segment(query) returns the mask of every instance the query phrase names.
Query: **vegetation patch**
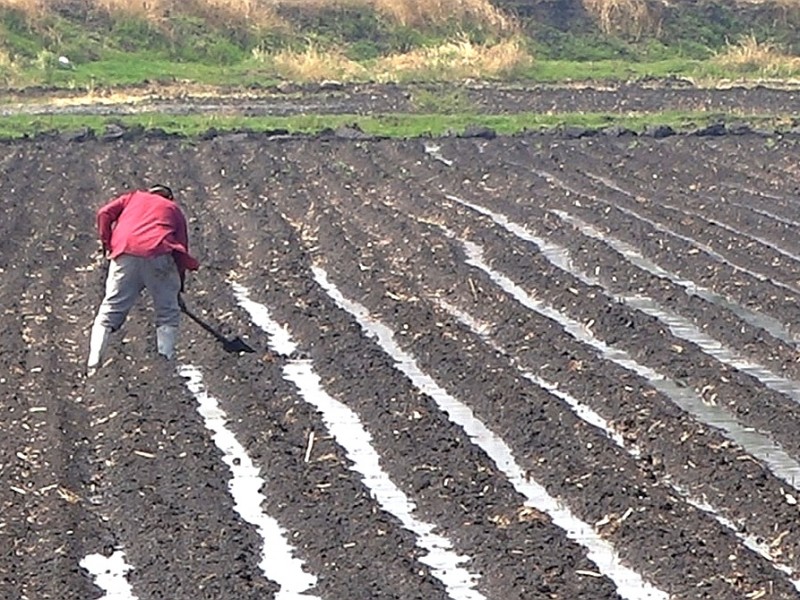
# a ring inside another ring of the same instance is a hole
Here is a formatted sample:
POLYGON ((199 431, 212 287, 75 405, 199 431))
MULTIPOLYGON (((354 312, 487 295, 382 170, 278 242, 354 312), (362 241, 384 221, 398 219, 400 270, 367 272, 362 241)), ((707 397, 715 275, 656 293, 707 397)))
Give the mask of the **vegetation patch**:
POLYGON ((745 76, 772 77, 795 77, 800 75, 800 57, 789 55, 775 43, 758 41, 755 36, 750 35, 741 39, 738 43, 729 45, 724 51, 716 54, 711 62, 712 72, 714 67, 724 72, 733 72, 745 76))
POLYGON ((647 35, 657 36, 661 28, 661 12, 655 3, 650 3, 646 0, 583 0, 583 4, 589 13, 593 15, 601 30, 608 35, 620 35, 638 40, 647 35))
POLYGON ((504 40, 495 44, 474 44, 465 35, 454 40, 450 40, 438 45, 414 50, 406 53, 392 55, 376 61, 373 70, 378 81, 423 81, 427 80, 452 81, 473 78, 498 79, 509 79, 523 74, 533 63, 533 58, 528 52, 522 40, 516 38, 504 40))
POLYGON ((774 116, 768 116, 709 113, 701 111, 646 114, 615 115, 603 113, 565 113, 557 114, 521 113, 510 115, 478 115, 471 111, 464 113, 397 114, 368 116, 351 114, 345 115, 304 115, 281 117, 210 116, 173 116, 154 113, 146 113, 121 117, 71 115, 17 116, 0 118, 0 138, 11 139, 51 132, 70 132, 87 128, 101 135, 109 127, 140 128, 163 131, 190 137, 201 135, 209 131, 251 131, 258 132, 281 131, 300 134, 317 134, 323 131, 349 127, 373 136, 410 138, 464 133, 469 128, 489 128, 500 134, 510 135, 528 131, 574 127, 601 129, 616 126, 640 132, 651 126, 664 125, 680 130, 702 127, 727 119, 771 129, 790 127, 791 123, 774 116))
POLYGON ((280 81, 455 81, 469 79, 540 81, 544 82, 674 76, 723 79, 796 76, 800 3, 787 0, 768 1, 753 9, 710 0, 666 4, 653 0, 575 0, 555 3, 490 0, 52 0, 0 0, 0 84, 9 87, 43 86, 89 90, 171 79, 221 85, 232 83, 266 85, 280 81))

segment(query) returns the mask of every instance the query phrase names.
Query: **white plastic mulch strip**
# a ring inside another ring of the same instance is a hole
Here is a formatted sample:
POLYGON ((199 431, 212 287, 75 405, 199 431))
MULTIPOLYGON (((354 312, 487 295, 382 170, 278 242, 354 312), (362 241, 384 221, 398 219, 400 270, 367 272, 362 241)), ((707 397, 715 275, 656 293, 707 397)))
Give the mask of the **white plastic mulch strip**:
MULTIPOLYGON (((609 346, 594 336, 590 330, 577 321, 533 298, 506 276, 492 269, 484 260, 482 248, 472 242, 460 240, 469 256, 468 263, 484 271, 490 278, 527 308, 558 322, 575 338, 598 349, 604 357, 648 379, 655 388, 664 393, 682 408, 700 420, 720 429, 754 456, 766 463, 772 472, 796 489, 800 490, 800 464, 769 437, 740 424, 737 418, 722 406, 707 402, 697 392, 680 386, 660 373, 634 360, 623 350, 609 346)), ((697 344, 706 352, 719 360, 752 376, 768 387, 800 402, 797 383, 775 375, 759 365, 750 362, 702 332, 685 318, 659 306, 649 298, 642 296, 615 296, 618 300, 657 318, 667 325, 675 336, 697 344)), ((603 287, 600 281, 581 272, 572 267, 568 250, 539 238, 522 226, 511 221, 505 216, 453 196, 447 197, 486 215, 515 235, 538 246, 546 258, 556 267, 577 277, 588 284, 603 287)), ((445 230, 445 234, 453 237, 453 233, 445 230)))
MULTIPOLYGON (((656 230, 686 242, 701 250, 716 260, 732 268, 737 271, 745 273, 760 281, 766 281, 780 288, 788 290, 796 294, 800 294, 800 288, 771 278, 743 266, 736 264, 719 253, 706 244, 694 238, 684 235, 672 230, 668 227, 635 211, 601 199, 594 194, 581 192, 567 184, 552 174, 544 171, 537 171, 538 175, 552 182, 567 191, 576 195, 586 197, 612 206, 621 212, 650 225, 656 230)), ((609 187, 626 195, 630 195, 627 191, 623 190, 611 182, 602 178, 598 178, 609 187)))
POLYGON ((718 219, 705 215, 701 212, 684 207, 680 208, 666 203, 662 203, 661 207, 681 213, 695 216, 708 222, 728 232, 748 238, 757 242, 777 253, 796 262, 800 261, 800 255, 785 249, 775 244, 769 240, 760 236, 746 233, 718 219))
POLYGON ((774 568, 781 573, 788 576, 789 580, 796 590, 800 591, 800 582, 793 567, 782 563, 772 553, 773 548, 770 542, 759 537, 742 533, 737 525, 719 514, 707 503, 689 495, 679 486, 672 484, 671 487, 677 491, 686 501, 701 510, 709 513, 722 525, 734 533, 743 543, 750 550, 769 561, 774 568))
POLYGON ((494 270, 484 261, 482 249, 474 243, 462 241, 469 257, 467 262, 483 271, 497 284, 525 307, 559 323, 573 337, 599 350, 603 357, 647 379, 652 386, 666 395, 681 408, 702 422, 719 429, 730 439, 742 446, 745 450, 765 463, 774 474, 796 489, 800 489, 800 464, 789 455, 769 437, 740 424, 737 419, 721 406, 707 403, 698 393, 687 387, 683 387, 651 368, 637 362, 625 351, 608 345, 594 336, 583 324, 533 298, 506 276, 494 270))
POLYGON ((627 599, 668 599, 668 594, 644 581, 639 574, 622 564, 613 545, 601 538, 591 526, 577 518, 557 499, 549 495, 545 488, 530 478, 516 461, 508 445, 473 414, 470 408, 444 390, 428 375, 421 371, 413 357, 402 349, 395 341, 393 331, 387 326, 370 316, 366 307, 352 300, 345 298, 336 286, 328 280, 327 272, 314 266, 313 271, 316 280, 340 308, 351 314, 369 336, 374 337, 382 348, 395 359, 397 368, 407 376, 419 390, 428 395, 453 422, 463 428, 472 441, 486 453, 506 476, 517 491, 526 498, 526 505, 547 513, 556 525, 565 530, 567 536, 587 549, 587 554, 603 575, 607 576, 616 584, 618 593, 627 599))
MULTIPOLYGON (((764 238, 746 233, 718 219, 703 214, 699 212, 686 207, 679 208, 675 206, 665 203, 660 203, 661 207, 683 214, 690 214, 698 217, 729 232, 749 238, 794 261, 800 261, 800 256, 784 249, 770 241, 764 238)), ((587 176, 599 181, 611 189, 613 189, 631 198, 636 197, 632 193, 624 189, 609 179, 592 173, 587 172, 587 176)), ((774 218, 780 218, 770 213, 766 214, 774 218)), ((743 205, 738 205, 745 208, 752 209, 743 205)))
POLYGON ((559 210, 552 210, 551 212, 572 225, 584 234, 610 247, 618 252, 632 264, 648 272, 657 277, 664 278, 685 289, 688 295, 695 295, 713 304, 729 310, 750 325, 764 329, 774 337, 792 345, 796 343, 785 324, 774 318, 743 306, 728 298, 709 289, 699 285, 693 281, 684 279, 678 275, 662 268, 644 256, 635 248, 626 242, 607 234, 601 232, 595 227, 574 216, 559 210))
POLYGON ((793 227, 800 227, 800 222, 796 221, 796 220, 781 216, 773 212, 738 202, 729 200, 729 203, 734 206, 748 210, 769 218, 785 225, 789 225, 793 227))
MULTIPOLYGON (((634 458, 638 459, 641 455, 641 449, 618 433, 609 422, 566 392, 560 391, 557 386, 517 366, 521 375, 536 385, 550 392, 567 403, 576 415, 590 425, 599 429, 618 446, 634 458)), ((783 574, 793 576, 793 568, 780 562, 780 560, 772 555, 770 545, 758 536, 745 533, 731 521, 719 513, 718 509, 706 502, 691 495, 687 490, 667 479, 666 483, 694 507, 708 514, 737 537, 749 549, 769 561, 776 570, 783 574)), ((491 335, 489 326, 480 322, 468 313, 440 299, 438 303, 441 307, 479 336, 494 350, 507 355, 507 350, 491 335)), ((792 584, 800 592, 800 579, 791 579, 792 584)))
POLYGON ((99 600, 138 600, 126 578, 127 573, 133 569, 125 560, 124 552, 116 551, 109 558, 99 554, 88 555, 78 564, 93 576, 96 585, 106 592, 99 600))
POLYGON ((601 287, 607 293, 627 305, 644 313, 654 317, 666 325, 675 336, 698 345, 701 349, 721 362, 747 374, 760 381, 763 385, 800 403, 800 382, 795 381, 774 373, 762 365, 746 359, 734 350, 703 332, 692 322, 671 310, 660 305, 655 300, 640 294, 613 294, 598 278, 582 272, 572 266, 569 250, 537 236, 521 225, 510 220, 506 216, 466 201, 450 196, 454 200, 492 218, 497 223, 513 234, 536 245, 553 265, 562 270, 575 276, 586 284, 601 287))
POLYGON ((186 385, 198 401, 198 412, 204 420, 206 428, 212 432, 214 444, 224 453, 223 459, 232 472, 229 490, 235 502, 234 508, 245 521, 255 526, 263 541, 260 568, 266 577, 279 585, 280 589, 275 596, 276 600, 310 600, 318 597, 306 594, 317 582, 316 577, 304 571, 302 561, 294 556, 294 550, 287 541, 286 533, 275 519, 264 513, 261 507, 265 498, 260 491, 265 484, 260 472, 234 434, 227 426, 227 416, 220 406, 218 400, 206 392, 201 369, 190 365, 183 365, 178 368, 178 373, 187 380, 186 385))
MULTIPOLYGON (((625 449, 635 456, 639 456, 639 450, 634 445, 626 443, 622 435, 617 432, 608 421, 592 409, 571 395, 558 389, 557 385, 547 381, 517 365, 518 372, 526 379, 538 387, 546 390, 566 403, 579 418, 588 424, 599 429, 618 446, 625 449)), ((471 315, 451 304, 441 299, 437 299, 437 303, 446 311, 484 340, 492 349, 505 355, 509 355, 507 351, 489 332, 489 326, 481 322, 471 315)))
MULTIPOLYGON (((428 553, 419 560, 431 567, 433 576, 443 583, 451 599, 457 600, 481 600, 485 597, 474 589, 479 577, 460 566, 471 559, 456 553, 449 539, 434 533, 435 526, 420 520, 414 516, 415 505, 394 483, 380 465, 380 457, 372 444, 372 440, 356 413, 339 401, 330 396, 323 388, 319 376, 314 372, 312 362, 307 360, 289 360, 283 370, 284 378, 296 386, 304 400, 319 410, 329 431, 346 452, 353 464, 351 468, 361 476, 364 483, 384 510, 398 519, 405 528, 415 534, 417 546, 428 553)), ((248 290, 239 284, 231 283, 238 302, 249 314, 254 323, 268 333, 271 347, 275 352, 288 357, 296 347, 287 330, 272 318, 267 307, 250 299, 248 290)))

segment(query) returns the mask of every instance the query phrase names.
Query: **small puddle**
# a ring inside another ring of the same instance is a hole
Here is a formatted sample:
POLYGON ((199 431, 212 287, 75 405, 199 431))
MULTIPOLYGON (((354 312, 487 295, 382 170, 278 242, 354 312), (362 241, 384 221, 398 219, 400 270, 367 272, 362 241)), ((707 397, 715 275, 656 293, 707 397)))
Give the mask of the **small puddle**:
POLYGON ((267 484, 245 450, 227 426, 228 418, 216 398, 208 394, 203 383, 203 377, 200 368, 190 365, 180 365, 177 374, 187 379, 186 385, 198 401, 198 411, 204 420, 206 428, 211 431, 214 443, 223 453, 223 460, 230 468, 232 476, 228 486, 235 503, 234 508, 245 521, 256 527, 263 542, 260 568, 266 577, 279 585, 280 589, 275 596, 276 600, 310 600, 318 597, 305 594, 318 583, 316 577, 304 571, 304 563, 294 556, 294 550, 287 541, 287 532, 281 528, 277 521, 265 513, 261 508, 265 498, 260 490, 267 484))
MULTIPOLYGON (((416 546, 428 552, 418 560, 431 567, 433 575, 443 583, 450 597, 456 600, 485 600, 484 596, 474 589, 479 577, 460 566, 472 559, 455 553, 451 540, 434 533, 435 526, 417 519, 413 514, 417 507, 394 483, 380 465, 380 456, 373 446, 371 436, 364 427, 357 414, 325 391, 319 376, 314 371, 310 360, 290 360, 283 369, 284 378, 296 386, 304 400, 319 410, 329 431, 346 452, 353 464, 350 468, 361 476, 364 483, 383 510, 397 518, 405 528, 416 535, 416 546)), ((296 348, 287 329, 273 320, 267 307, 250 299, 248 289, 233 282, 232 286, 238 302, 250 315, 254 323, 268 333, 270 348, 287 358, 296 348)))
POLYGON ((125 576, 133 569, 126 561, 124 552, 116 551, 109 557, 98 554, 88 555, 78 564, 93 576, 95 584, 106 593, 99 600, 138 600, 125 576))
POLYGON ((428 395, 450 419, 454 423, 462 427, 472 441, 486 453, 506 476, 518 492, 526 498, 526 505, 548 514, 556 525, 563 529, 568 537, 586 548, 588 556, 600 570, 601 574, 607 576, 616 584, 618 593, 627 599, 668 599, 668 594, 645 582, 639 574, 622 564, 612 544, 600 537, 590 525, 577 518, 557 499, 549 495, 545 488, 530 478, 516 461, 508 445, 475 417, 470 408, 449 394, 419 368, 413 356, 402 350, 394 340, 394 333, 390 328, 370 316, 365 306, 344 297, 337 287, 329 281, 327 274, 322 268, 313 267, 315 279, 337 305, 355 318, 367 335, 376 339, 379 344, 395 361, 396 367, 408 377, 420 391, 428 395))
MULTIPOLYGON (((566 403, 578 417, 591 426, 598 428, 619 447, 635 459, 641 457, 641 449, 634 443, 629 442, 613 428, 607 420, 569 394, 558 390, 557 386, 515 365, 518 372, 535 385, 548 391, 566 403)), ((748 548, 769 562, 781 573, 792 577, 794 571, 790 566, 780 563, 770 552, 770 545, 756 536, 742 533, 736 525, 724 516, 713 506, 693 496, 687 490, 672 482, 668 476, 664 481, 689 504, 709 515, 739 539, 748 548)), ((485 341, 489 347, 505 356, 509 356, 508 352, 490 333, 491 326, 480 322, 471 315, 441 299, 437 299, 437 303, 447 312, 485 341)), ((792 584, 800 592, 800 580, 791 579, 792 584)))

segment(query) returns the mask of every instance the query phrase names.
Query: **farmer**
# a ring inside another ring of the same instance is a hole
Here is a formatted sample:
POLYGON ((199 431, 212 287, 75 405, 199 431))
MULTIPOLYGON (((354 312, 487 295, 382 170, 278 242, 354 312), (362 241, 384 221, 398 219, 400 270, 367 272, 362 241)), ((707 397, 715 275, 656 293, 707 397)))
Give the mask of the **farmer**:
POLYGON ((169 359, 174 357, 180 313, 179 294, 184 289, 185 271, 199 268, 199 262, 188 253, 188 236, 186 220, 169 187, 157 184, 145 191, 137 190, 124 194, 109 202, 97 211, 97 230, 106 257, 110 259, 104 298, 100 306, 91 331, 87 376, 92 376, 100 365, 110 334, 121 327, 143 288, 147 288, 154 304, 158 353, 169 359))

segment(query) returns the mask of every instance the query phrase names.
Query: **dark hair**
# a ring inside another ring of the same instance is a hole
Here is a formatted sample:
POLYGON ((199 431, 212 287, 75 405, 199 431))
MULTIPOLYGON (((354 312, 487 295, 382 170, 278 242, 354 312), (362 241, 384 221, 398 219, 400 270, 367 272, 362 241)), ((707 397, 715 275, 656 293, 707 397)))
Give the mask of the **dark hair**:
POLYGON ((165 198, 170 200, 174 200, 174 196, 172 190, 167 186, 158 184, 151 187, 147 190, 150 193, 159 195, 165 198))

